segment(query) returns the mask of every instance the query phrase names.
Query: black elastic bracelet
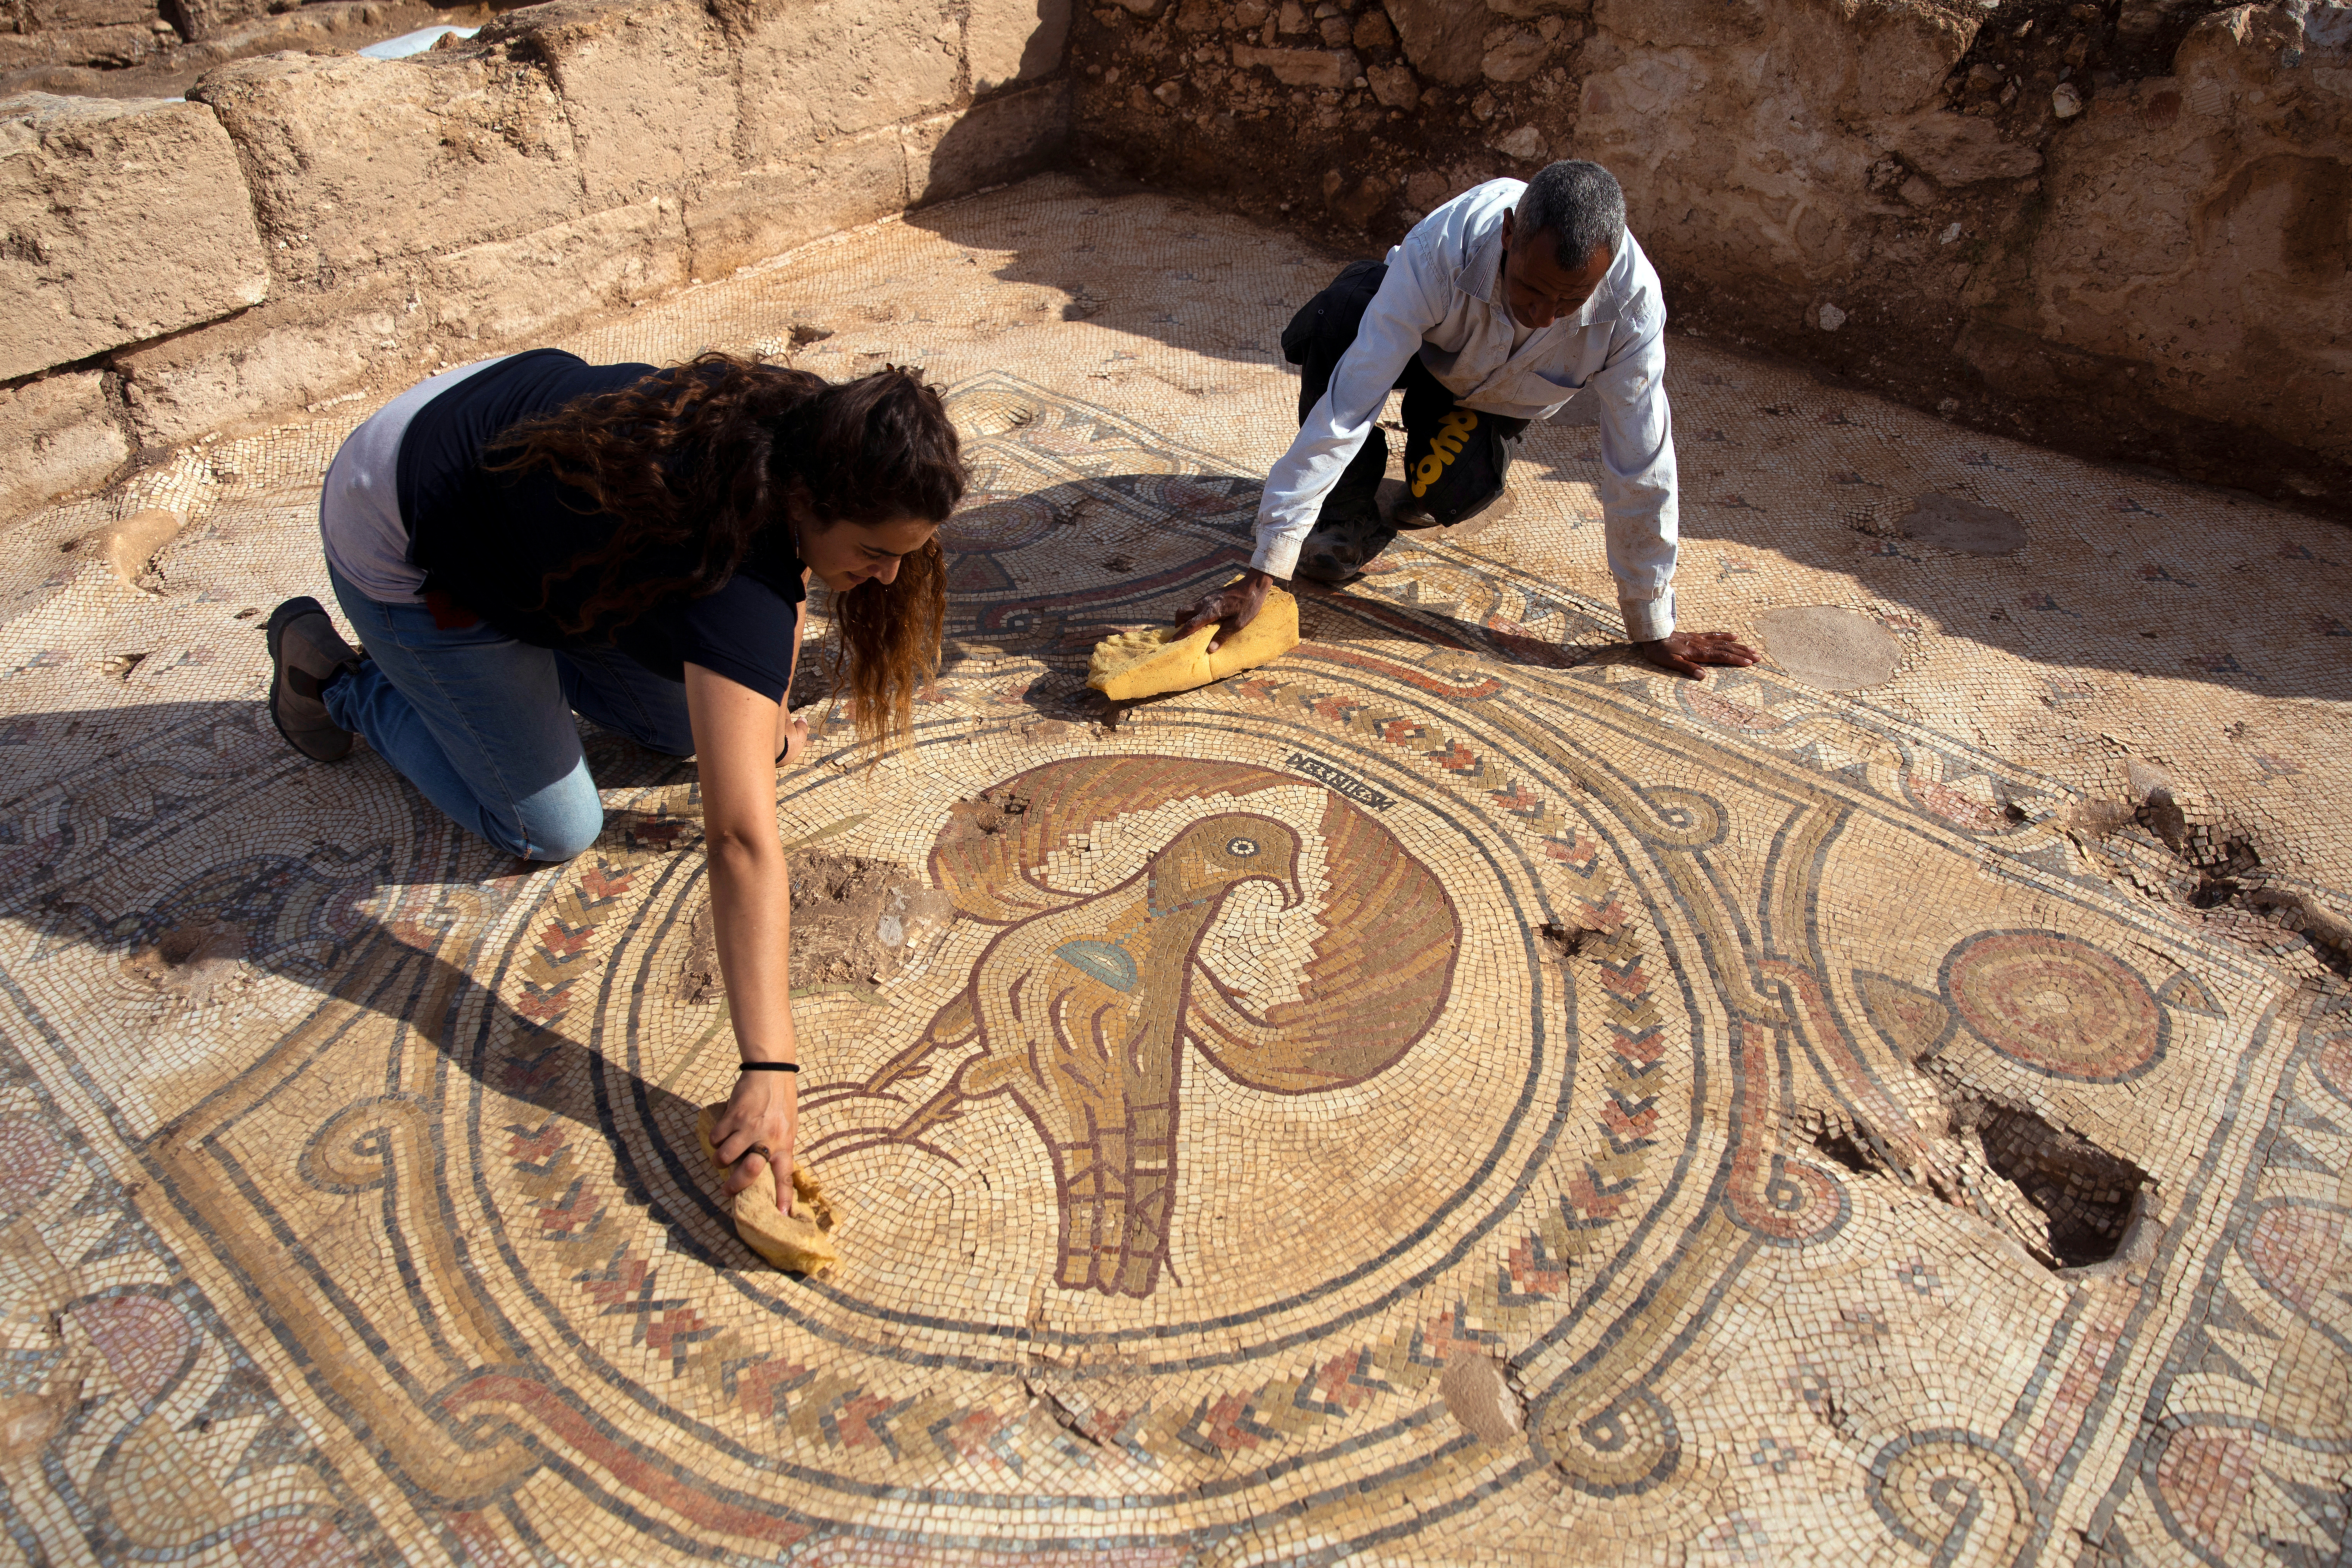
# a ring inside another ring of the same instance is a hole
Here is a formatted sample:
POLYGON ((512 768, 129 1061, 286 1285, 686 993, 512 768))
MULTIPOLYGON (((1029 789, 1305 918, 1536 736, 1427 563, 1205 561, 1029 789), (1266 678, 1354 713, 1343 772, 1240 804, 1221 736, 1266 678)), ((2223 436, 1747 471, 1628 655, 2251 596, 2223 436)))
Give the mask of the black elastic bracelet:
POLYGON ((741 1071, 777 1071, 797 1073, 800 1066, 795 1062, 740 1062, 739 1067, 741 1071))

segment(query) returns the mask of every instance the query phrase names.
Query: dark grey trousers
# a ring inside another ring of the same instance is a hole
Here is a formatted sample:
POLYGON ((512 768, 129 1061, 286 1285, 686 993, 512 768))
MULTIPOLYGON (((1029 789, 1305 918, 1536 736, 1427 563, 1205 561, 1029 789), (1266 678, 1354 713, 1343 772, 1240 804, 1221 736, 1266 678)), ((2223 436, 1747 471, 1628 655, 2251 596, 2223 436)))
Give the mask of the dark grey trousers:
MULTIPOLYGON (((1499 498, 1527 422, 1462 407, 1415 355, 1393 384, 1404 392, 1405 463, 1410 508, 1447 527, 1474 517, 1499 498)), ((1390 456, 1386 432, 1377 425, 1324 501, 1315 528, 1302 547, 1297 574, 1324 582, 1350 577, 1389 543, 1397 531, 1380 518, 1375 498, 1390 456)), ((1301 368, 1298 416, 1302 423, 1324 395, 1339 361, 1355 341, 1364 311, 1385 278, 1385 262, 1360 260, 1350 264, 1296 315, 1280 339, 1287 359, 1301 368)))

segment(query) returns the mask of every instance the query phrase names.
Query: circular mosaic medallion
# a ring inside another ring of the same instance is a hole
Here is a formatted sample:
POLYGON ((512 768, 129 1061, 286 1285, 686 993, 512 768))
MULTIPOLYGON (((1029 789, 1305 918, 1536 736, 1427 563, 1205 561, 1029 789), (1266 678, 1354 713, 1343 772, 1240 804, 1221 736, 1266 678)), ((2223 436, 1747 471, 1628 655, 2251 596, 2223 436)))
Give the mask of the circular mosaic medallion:
POLYGON ((2149 988, 2135 972, 2107 953, 2077 938, 2039 930, 1986 932, 1958 944, 1945 962, 1943 976, 1946 995, 1969 1028, 2002 1057, 2042 1074, 2086 1082, 2116 1082, 2137 1076, 2163 1058, 2167 1022, 2149 988))
MULTIPOLYGON (((845 1194, 919 1188, 942 1215, 986 1225, 966 1249, 981 1274, 1014 1286, 964 1319, 917 1310, 898 1281, 936 1274, 939 1226, 872 1227, 828 1294, 875 1330, 907 1320, 983 1335, 1052 1320, 1080 1343, 1134 1334, 1179 1339, 1213 1322, 1299 1309, 1327 1295, 1328 1279, 1394 1262, 1454 1227, 1366 1224, 1362 1194, 1336 1180, 1299 1190, 1284 1163, 1301 1154, 1336 1174, 1375 1151, 1409 1152, 1428 1133, 1379 1079, 1433 1033, 1440 1058, 1465 1045, 1453 981, 1464 924, 1439 877, 1370 814, 1310 780, 1255 766, 1172 754, 1067 758, 990 783, 985 796, 1018 811, 984 819, 932 800, 904 805, 905 831, 929 835, 925 870, 961 917, 938 957, 942 978, 829 1036, 802 1092, 802 1157, 845 1194), (1241 1257, 1266 1246, 1291 1258, 1292 1268, 1265 1272, 1241 1257), (1148 1328, 1114 1303, 1156 1298, 1148 1328), (1034 1285, 1075 1294, 1039 1315, 1034 1285)), ((657 894, 644 940, 624 947, 656 993, 705 893, 698 876, 657 894)), ((632 1047, 664 1065, 708 1024, 706 1008, 642 1008, 632 1047)), ((1446 1137, 1468 1143, 1515 1123, 1492 1094, 1468 1093, 1446 1137)), ((1475 1222, 1469 1184, 1438 1205, 1475 1222)), ((863 792, 848 782, 812 792, 804 806, 863 792)), ((766 1275, 758 1288, 789 1292, 789 1281, 766 1275)))

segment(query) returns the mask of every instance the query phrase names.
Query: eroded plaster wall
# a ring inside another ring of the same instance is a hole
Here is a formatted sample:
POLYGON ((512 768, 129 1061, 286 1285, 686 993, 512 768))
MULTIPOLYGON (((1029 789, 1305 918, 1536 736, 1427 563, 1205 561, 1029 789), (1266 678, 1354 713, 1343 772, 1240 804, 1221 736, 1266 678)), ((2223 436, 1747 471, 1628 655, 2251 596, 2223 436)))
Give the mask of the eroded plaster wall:
POLYGON ((1028 173, 1056 153, 1066 134, 1068 95, 1059 75, 1067 13, 1046 0, 560 0, 493 17, 471 41, 392 61, 334 50, 240 58, 205 74, 183 101, 20 94, 0 107, 0 516, 105 480, 142 453, 268 422, 325 401, 528 344, 822 236, 1028 173))
POLYGON ((1226 193, 1251 211, 1318 224, 1369 254, 1466 184, 1578 155, 1609 164, 1625 184, 1633 227, 1662 272, 1682 328, 1778 351, 1955 417, 2046 443, 2339 509, 2352 505, 2352 6, 2300 1, 2212 10, 2203 0, 1118 0, 1081 10, 1072 43, 1081 161, 1097 172, 1226 193))
MULTIPOLYGON (((2210 0, 561 0, 491 16, 471 43, 393 62, 352 55, 336 38, 396 24, 418 0, 327 0, 278 15, 219 14, 220 37, 297 27, 307 49, 229 60, 198 79, 184 102, 27 94, 0 100, 0 277, 14 308, 0 324, 0 512, 101 482, 142 454, 545 336, 828 232, 1054 163, 1189 186, 1373 251, 1447 195, 1477 180, 1584 154, 1617 169, 1680 328, 1784 353, 1967 423, 2338 509, 2352 507, 2352 7, 2300 1, 2211 10, 2210 0)), ((15 14, 51 32, 77 12, 26 3, 15 14)))

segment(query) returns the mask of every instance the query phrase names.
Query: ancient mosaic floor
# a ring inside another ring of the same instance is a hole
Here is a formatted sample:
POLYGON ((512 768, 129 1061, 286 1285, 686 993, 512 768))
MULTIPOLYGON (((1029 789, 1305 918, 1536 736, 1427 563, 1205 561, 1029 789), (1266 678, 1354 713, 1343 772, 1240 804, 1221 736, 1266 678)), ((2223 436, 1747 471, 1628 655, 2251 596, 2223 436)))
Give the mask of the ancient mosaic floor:
POLYGON ((1695 686, 1627 662, 1601 561, 1591 428, 1537 430, 1506 521, 1403 542, 1358 584, 1303 600, 1307 643, 1264 671, 1118 714, 1083 700, 1084 653, 1107 628, 1157 620, 1234 568, 1292 395, 1274 334, 1334 265, 1282 236, 1149 195, 1110 201, 1049 179, 822 246, 588 334, 583 353, 663 360, 710 344, 786 353, 828 374, 912 360, 952 388, 983 485, 958 528, 951 663, 910 747, 866 770, 835 742, 777 790, 791 839, 897 864, 922 893, 876 923, 891 963, 803 994, 804 1142, 845 1213, 843 1267, 814 1283, 765 1270, 721 1222, 691 1126, 731 1077, 719 1006, 688 974, 703 875, 691 773, 599 737, 612 829, 576 864, 525 873, 457 835, 376 760, 305 764, 266 725, 259 611, 324 583, 307 508, 329 455, 368 403, 187 456, 126 491, 17 524, 0 566, 0 1524, 29 1563, 1565 1563, 2316 1564, 2342 1561, 2352 1434, 2352 1024, 2336 954, 2280 913, 2288 895, 2347 908, 2352 535, 2252 501, 2049 457, 1678 340, 1672 374, 1686 484, 1684 618, 1759 636, 1774 662, 1695 686), (1979 556, 1905 536, 1916 497, 1944 493, 2021 522, 2022 549, 1979 556), (109 521, 152 505, 192 517, 138 587, 93 559, 109 521), (1070 1049, 1029 1053, 1039 1017, 1060 1018, 1070 1049))

